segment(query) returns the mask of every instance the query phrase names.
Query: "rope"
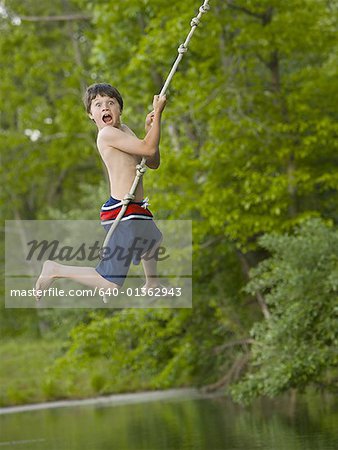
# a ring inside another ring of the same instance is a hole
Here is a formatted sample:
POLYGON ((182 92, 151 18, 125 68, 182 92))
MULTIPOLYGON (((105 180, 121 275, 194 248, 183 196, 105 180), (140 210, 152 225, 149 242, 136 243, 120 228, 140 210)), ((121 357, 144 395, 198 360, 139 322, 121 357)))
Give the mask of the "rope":
POLYGON ((185 52, 187 51, 189 43, 194 32, 198 25, 203 14, 207 12, 210 8, 209 4, 209 0, 205 0, 203 4, 199 9, 198 15, 192 19, 190 25, 191 25, 191 29, 184 42, 184 43, 179 46, 178 51, 178 55, 166 80, 159 95, 162 96, 164 95, 176 71, 179 64, 182 59, 185 52))
MULTIPOLYGON (((99 254, 100 259, 102 259, 104 255, 104 250, 108 243, 114 231, 118 225, 124 214, 130 201, 134 200, 135 196, 135 192, 138 185, 139 181, 147 170, 146 165, 146 158, 143 157, 140 164, 136 165, 136 175, 133 183, 128 193, 124 197, 122 201, 123 205, 118 215, 114 221, 106 236, 99 254)), ((209 0, 205 0, 203 4, 200 6, 198 15, 192 19, 190 25, 191 29, 184 42, 178 48, 178 55, 173 65, 161 90, 159 96, 164 96, 173 77, 177 70, 178 66, 184 55, 187 52, 189 43, 195 30, 200 23, 201 16, 210 9, 209 0)))

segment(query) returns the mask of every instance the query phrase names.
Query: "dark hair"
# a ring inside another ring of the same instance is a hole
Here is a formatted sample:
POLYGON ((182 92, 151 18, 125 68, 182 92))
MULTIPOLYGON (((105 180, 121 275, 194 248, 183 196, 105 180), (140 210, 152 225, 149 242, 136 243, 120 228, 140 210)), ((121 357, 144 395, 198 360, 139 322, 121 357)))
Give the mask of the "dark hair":
POLYGON ((84 98, 84 102, 87 112, 90 113, 91 103, 94 98, 98 95, 105 96, 105 95, 109 97, 114 98, 118 101, 122 113, 123 107, 123 100, 121 95, 118 90, 109 84, 105 83, 95 83, 87 88, 84 98))

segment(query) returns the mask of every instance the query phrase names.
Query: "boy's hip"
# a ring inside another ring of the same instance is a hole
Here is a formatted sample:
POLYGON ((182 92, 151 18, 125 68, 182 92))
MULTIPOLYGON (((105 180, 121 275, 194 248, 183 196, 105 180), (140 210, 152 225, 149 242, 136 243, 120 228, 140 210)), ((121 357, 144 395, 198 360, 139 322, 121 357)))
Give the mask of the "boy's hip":
MULTIPOLYGON (((141 202, 130 202, 127 207, 127 208, 122 217, 121 221, 134 220, 150 220, 153 218, 153 214, 151 212, 148 208, 148 198, 147 198, 141 202)), ((123 201, 110 197, 102 206, 100 212, 100 219, 102 225, 110 225, 115 221, 123 206, 123 201)))

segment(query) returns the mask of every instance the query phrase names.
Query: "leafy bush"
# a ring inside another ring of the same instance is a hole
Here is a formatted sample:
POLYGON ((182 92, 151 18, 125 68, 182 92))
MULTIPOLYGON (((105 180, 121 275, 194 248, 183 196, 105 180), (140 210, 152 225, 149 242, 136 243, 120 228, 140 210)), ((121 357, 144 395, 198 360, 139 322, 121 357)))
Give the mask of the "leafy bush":
POLYGON ((270 234, 260 238, 260 244, 271 253, 271 257, 262 262, 252 272, 252 278, 246 289, 252 294, 260 293, 264 295, 271 314, 270 319, 255 324, 251 332, 254 341, 250 369, 243 381, 232 387, 232 392, 235 398, 244 402, 261 395, 274 396, 292 388, 303 388, 312 383, 337 389, 338 361, 337 347, 338 343, 337 317, 338 313, 338 230, 328 226, 320 219, 311 219, 298 228, 294 235, 284 235, 270 234))

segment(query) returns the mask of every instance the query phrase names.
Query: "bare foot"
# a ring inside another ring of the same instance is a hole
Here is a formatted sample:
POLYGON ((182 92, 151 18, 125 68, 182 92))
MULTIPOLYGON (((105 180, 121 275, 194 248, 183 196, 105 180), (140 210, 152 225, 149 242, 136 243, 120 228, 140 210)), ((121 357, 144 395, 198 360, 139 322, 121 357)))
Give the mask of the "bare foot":
MULTIPOLYGON (((35 290, 38 291, 43 291, 48 289, 56 278, 56 271, 57 263, 48 260, 44 262, 41 273, 35 285, 35 290)), ((37 302, 38 301, 42 298, 44 292, 36 292, 35 297, 37 302)))

